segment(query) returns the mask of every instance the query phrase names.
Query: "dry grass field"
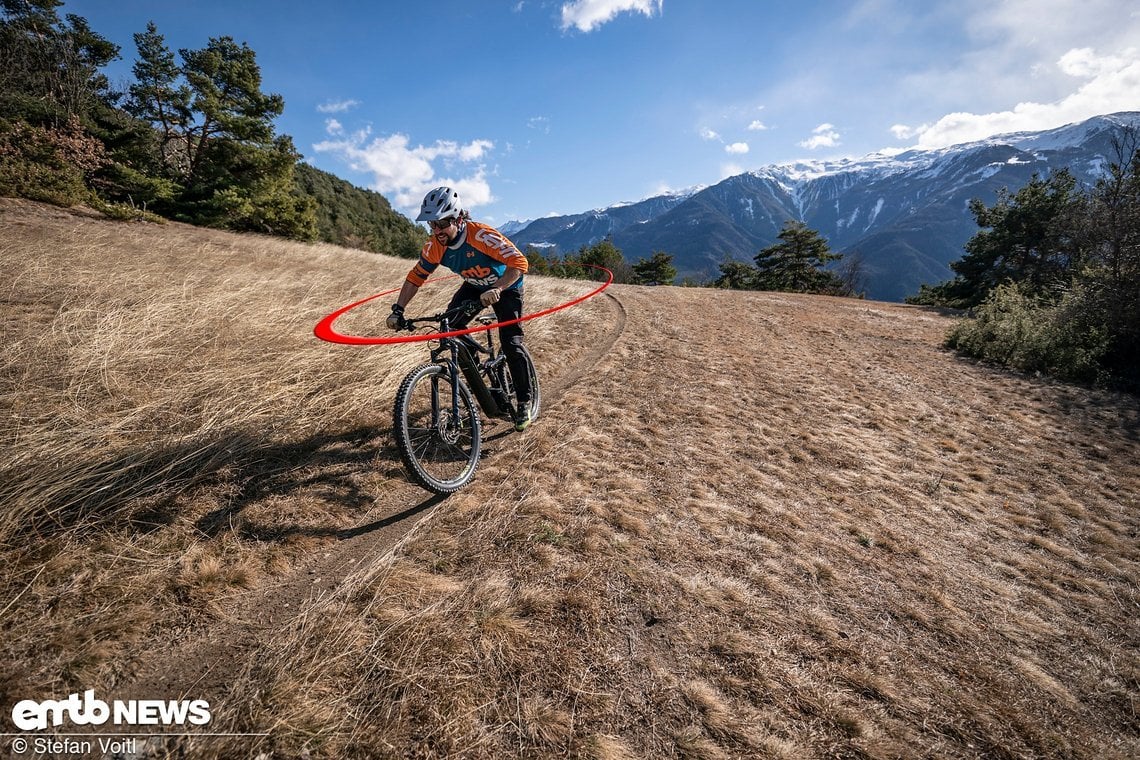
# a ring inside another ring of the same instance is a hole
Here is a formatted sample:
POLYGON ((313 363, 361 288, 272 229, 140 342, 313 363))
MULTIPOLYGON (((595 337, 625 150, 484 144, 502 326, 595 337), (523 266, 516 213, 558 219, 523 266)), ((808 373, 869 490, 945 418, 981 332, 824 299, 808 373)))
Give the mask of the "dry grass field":
MULTIPOLYGON (((392 400, 400 378, 427 357, 425 344, 352 347, 315 340, 312 326, 332 309, 401 283, 407 260, 173 225, 127 224, 26 202, 0 201, 0 683, 0 752, 23 758, 13 747, 12 705, 93 689, 101 699, 207 699, 210 725, 140 742, 131 757, 252 758, 1132 758, 1140 755, 1140 401, 967 363, 939 347, 953 318, 905 305, 780 294, 624 286, 525 326, 545 391, 543 415, 525 434, 491 423, 477 479, 450 499, 431 498, 406 480, 390 434, 392 400)), ((533 312, 589 291, 589 283, 530 277, 526 307, 533 312)), ((387 299, 348 313, 336 327, 357 334, 382 334, 387 299)), ((454 283, 425 288, 409 312, 445 303, 454 283)))

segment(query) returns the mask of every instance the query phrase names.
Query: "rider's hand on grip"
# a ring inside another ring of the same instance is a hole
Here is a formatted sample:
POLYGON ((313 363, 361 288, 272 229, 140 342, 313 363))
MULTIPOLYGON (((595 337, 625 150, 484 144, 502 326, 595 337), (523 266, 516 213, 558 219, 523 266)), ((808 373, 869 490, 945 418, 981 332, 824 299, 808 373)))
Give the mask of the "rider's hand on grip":
POLYGON ((407 323, 403 316, 404 309, 397 304, 393 304, 391 313, 386 320, 386 324, 389 330, 397 331, 406 328, 407 323))
POLYGON ((501 288, 492 288, 480 294, 480 302, 483 307, 490 306, 498 302, 501 296, 501 288))

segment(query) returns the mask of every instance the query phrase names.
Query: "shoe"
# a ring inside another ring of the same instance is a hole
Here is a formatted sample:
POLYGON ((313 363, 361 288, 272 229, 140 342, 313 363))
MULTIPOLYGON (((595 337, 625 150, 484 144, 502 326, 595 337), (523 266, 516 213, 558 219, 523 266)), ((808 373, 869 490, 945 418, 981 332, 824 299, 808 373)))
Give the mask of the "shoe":
POLYGON ((529 402, 521 404, 519 410, 516 412, 514 429, 518 432, 522 432, 528 428, 532 421, 531 411, 529 402))

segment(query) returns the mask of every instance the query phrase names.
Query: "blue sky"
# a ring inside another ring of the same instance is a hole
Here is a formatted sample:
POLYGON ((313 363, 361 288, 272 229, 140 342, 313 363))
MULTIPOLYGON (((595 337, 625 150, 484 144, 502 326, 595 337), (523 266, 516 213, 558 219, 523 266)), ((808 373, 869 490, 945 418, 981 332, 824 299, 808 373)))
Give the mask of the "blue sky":
POLYGON ((253 48, 262 71, 264 91, 283 95, 287 107, 277 126, 313 165, 384 194, 397 208, 413 216, 424 191, 442 183, 456 187, 476 218, 496 224, 558 213, 573 213, 717 181, 742 171, 799 159, 866 155, 876 150, 942 146, 1003 132, 1050 128, 1103 113, 1140 109, 1140 8, 1122 0, 793 0, 590 0, 414 1, 187 0, 181 3, 146 0, 67 0, 59 12, 83 15, 95 30, 122 47, 123 59, 107 70, 114 82, 126 84, 136 53, 132 37, 153 19, 172 50, 204 47, 210 37, 229 35, 253 48))

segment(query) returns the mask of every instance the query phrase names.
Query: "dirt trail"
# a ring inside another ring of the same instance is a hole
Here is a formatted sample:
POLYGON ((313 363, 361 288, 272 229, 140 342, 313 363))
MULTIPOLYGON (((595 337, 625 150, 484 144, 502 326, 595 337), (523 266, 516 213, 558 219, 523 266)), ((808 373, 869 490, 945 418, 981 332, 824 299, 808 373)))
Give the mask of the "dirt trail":
MULTIPOLYGON (((905 305, 772 293, 621 286, 527 330, 545 384, 543 418, 523 436, 492 425, 477 479, 445 503, 410 485, 388 440, 390 398, 422 352, 355 351, 312 340, 311 325, 345 294, 404 276, 406 262, 182 227, 123 226, 22 206, 8 218, 0 247, 16 331, 5 357, 18 445, 38 483, 69 473, 94 510, 54 538, 6 549, 8 617, 0 619, 0 692, 40 698, 96 687, 100 698, 208 699, 212 732, 268 732, 263 739, 186 739, 152 753, 200 757, 678 757, 1138 757, 1140 550, 1140 401, 978 365, 941 348, 950 318, 905 305), (135 491, 131 502, 100 496, 58 450, 101 475, 138 460, 164 465, 188 451, 160 446, 183 420, 192 444, 233 443, 204 470, 181 468, 171 483, 135 491)), ((536 278, 528 303, 559 304, 581 291, 581 283, 536 278)), ((371 331, 385 315, 363 309, 345 317, 347 330, 371 331)))
MULTIPOLYGON (((348 575, 380 563, 418 528, 447 497, 430 495, 411 483, 403 483, 377 497, 361 525, 335 533, 336 543, 322 547, 313 557, 289 574, 272 583, 235 597, 224 609, 216 624, 175 637, 165 646, 157 645, 137 663, 135 678, 119 685, 111 697, 118 699, 216 699, 224 694, 227 684, 249 653, 256 651, 259 642, 273 637, 307 608, 335 590, 348 575)), ((563 394, 596 366, 625 332, 626 314, 620 300, 607 293, 601 294, 614 316, 606 334, 594 343, 580 362, 543 382, 544 409, 556 406, 563 394)), ((484 452, 482 467, 512 453, 511 430, 504 422, 489 422, 484 429, 485 440, 502 444, 484 452)), ((380 437, 390 437, 390 430, 377 431, 380 437)))

